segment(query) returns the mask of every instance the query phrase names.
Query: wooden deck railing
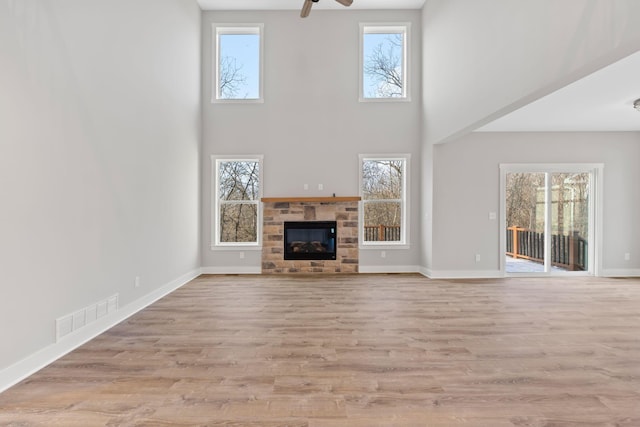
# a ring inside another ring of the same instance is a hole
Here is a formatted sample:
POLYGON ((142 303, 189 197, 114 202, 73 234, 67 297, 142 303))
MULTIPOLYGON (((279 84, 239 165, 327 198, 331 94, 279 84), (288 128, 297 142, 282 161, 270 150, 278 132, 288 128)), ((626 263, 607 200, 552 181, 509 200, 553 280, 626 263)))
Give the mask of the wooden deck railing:
POLYGON ((364 226, 364 241, 400 241, 401 237, 400 226, 390 226, 380 224, 382 225, 368 226, 364 226))
MULTIPOLYGON (((551 261, 552 265, 571 271, 582 271, 587 270, 587 241, 578 235, 578 231, 568 235, 552 235, 551 248, 551 261)), ((508 227, 506 236, 507 246, 507 255, 516 258, 520 258, 530 260, 535 262, 544 263, 544 233, 540 233, 528 229, 516 227, 508 227)))

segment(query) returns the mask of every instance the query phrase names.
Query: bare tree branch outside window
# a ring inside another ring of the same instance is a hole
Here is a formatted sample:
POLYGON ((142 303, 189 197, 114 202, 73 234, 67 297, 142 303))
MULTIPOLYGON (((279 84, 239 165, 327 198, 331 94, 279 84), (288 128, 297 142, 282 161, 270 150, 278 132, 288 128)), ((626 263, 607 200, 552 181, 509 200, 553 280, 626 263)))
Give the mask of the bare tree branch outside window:
MULTIPOLYGON (((541 219, 537 211, 538 201, 540 190, 544 191, 545 177, 544 173, 508 173, 506 181, 506 215, 508 227, 516 227, 528 229, 540 232, 544 232, 544 214, 541 219)), ((541 201, 544 202, 544 193, 541 201)))
POLYGON ((238 98, 238 93, 245 84, 247 79, 245 75, 241 72, 242 68, 242 64, 238 64, 236 58, 228 56, 224 56, 220 58, 219 69, 219 90, 220 98, 225 99, 234 99, 238 98))
MULTIPOLYGON (((588 237, 589 173, 552 173, 551 178, 551 208, 552 230, 553 234, 565 235, 577 232, 579 236, 584 238, 588 237)), ((506 177, 506 217, 507 227, 517 227, 535 231, 541 233, 545 231, 545 173, 509 173, 506 177)))
POLYGON ((216 30, 217 36, 216 44, 217 48, 217 99, 231 100, 236 99, 260 99, 261 45, 260 27, 221 27, 216 30))
POLYGON ((362 187, 365 231, 364 236, 364 241, 400 241, 401 237, 403 194, 404 190, 404 160, 381 160, 364 160, 362 166, 362 187))
POLYGON ((218 165, 219 229, 220 242, 257 242, 259 190, 259 161, 220 161, 218 165))
POLYGON ((365 74, 371 78, 371 83, 368 89, 367 97, 380 98, 395 98, 404 96, 403 86, 404 80, 403 72, 404 66, 403 62, 404 42, 404 37, 402 33, 386 34, 384 40, 379 43, 364 59, 363 70, 365 74))

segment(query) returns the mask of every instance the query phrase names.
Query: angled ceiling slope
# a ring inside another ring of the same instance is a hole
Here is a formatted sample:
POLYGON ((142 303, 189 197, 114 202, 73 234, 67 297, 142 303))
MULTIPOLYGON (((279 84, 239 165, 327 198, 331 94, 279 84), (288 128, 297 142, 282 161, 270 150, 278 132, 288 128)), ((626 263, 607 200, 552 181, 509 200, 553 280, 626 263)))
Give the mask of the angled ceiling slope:
POLYGON ((640 112, 633 108, 634 101, 640 98, 640 51, 618 61, 494 121, 475 131, 511 131, 515 132, 526 131, 640 131, 640 112))
MULTIPOLYGON (((202 10, 299 10, 303 2, 302 0, 197 0, 202 10)), ((354 0, 350 9, 421 9, 426 0, 354 0)), ((331 0, 320 0, 313 8, 329 10, 344 8, 338 3, 331 0)))

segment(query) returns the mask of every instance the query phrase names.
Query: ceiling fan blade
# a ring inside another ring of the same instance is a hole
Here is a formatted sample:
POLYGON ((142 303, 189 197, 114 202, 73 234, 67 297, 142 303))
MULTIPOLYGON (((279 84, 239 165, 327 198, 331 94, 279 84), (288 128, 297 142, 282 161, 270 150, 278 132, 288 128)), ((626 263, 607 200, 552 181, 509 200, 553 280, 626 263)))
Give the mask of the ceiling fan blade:
POLYGON ((353 2, 353 0, 336 0, 336 1, 344 6, 350 6, 353 2))
POLYGON ((313 3, 313 1, 311 0, 305 0, 305 1, 302 8, 300 16, 303 18, 309 16, 313 3))

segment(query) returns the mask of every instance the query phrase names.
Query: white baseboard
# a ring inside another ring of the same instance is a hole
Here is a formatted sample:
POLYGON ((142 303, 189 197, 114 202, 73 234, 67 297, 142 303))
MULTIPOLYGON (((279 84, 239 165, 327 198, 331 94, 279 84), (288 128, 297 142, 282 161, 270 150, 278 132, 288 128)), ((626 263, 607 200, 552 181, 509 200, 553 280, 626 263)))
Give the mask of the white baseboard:
POLYGON ((249 266, 234 266, 230 267, 201 267, 201 274, 217 274, 221 275, 226 274, 261 274, 261 267, 249 266))
POLYGON ((503 273, 499 270, 475 270, 477 271, 469 270, 468 271, 462 270, 430 270, 424 269, 421 273, 432 279, 466 279, 489 278, 500 278, 504 277, 503 273))
MULTIPOLYGON (((201 267, 201 274, 261 274, 262 272, 260 267, 246 266, 237 266, 233 267, 201 267)), ((419 266, 399 266, 395 265, 387 266, 367 266, 359 265, 359 273, 419 273, 420 269, 419 266)))
POLYGON ((600 272, 600 277, 640 277, 640 269, 602 269, 600 272))
MULTIPOLYGON (((505 277, 500 270, 461 271, 451 270, 433 270, 420 267, 419 272, 426 277, 434 279, 463 279, 486 278, 500 278, 505 277)), ((640 269, 604 269, 600 271, 599 277, 640 277, 640 269)))
POLYGON ((420 269, 419 266, 415 266, 411 265, 408 266, 404 265, 376 265, 372 266, 360 265, 358 269, 360 273, 418 273, 420 269))
POLYGON ((132 302, 78 330, 66 335, 57 342, 48 346, 16 363, 0 371, 0 393, 38 371, 44 367, 87 342, 136 313, 197 277, 201 274, 200 269, 196 269, 174 280, 144 296, 132 302))

